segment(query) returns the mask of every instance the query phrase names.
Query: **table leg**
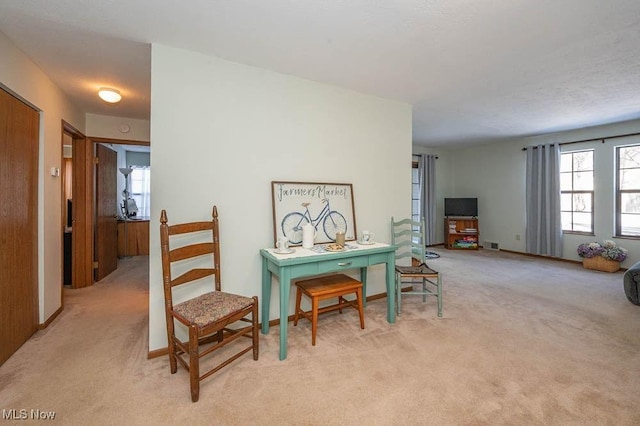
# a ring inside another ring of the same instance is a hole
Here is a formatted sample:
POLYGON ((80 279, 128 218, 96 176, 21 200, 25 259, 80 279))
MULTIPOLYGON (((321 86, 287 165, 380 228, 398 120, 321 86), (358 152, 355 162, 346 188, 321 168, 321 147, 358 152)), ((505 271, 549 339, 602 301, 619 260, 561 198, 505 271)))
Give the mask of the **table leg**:
POLYGON ((280 355, 279 359, 282 360, 286 359, 287 355, 287 342, 288 320, 288 312, 290 288, 290 271, 286 268, 280 268, 279 281, 280 279, 280 355))
POLYGON ((395 323, 396 318, 395 303, 395 252, 390 252, 387 259, 386 266, 386 278, 387 300, 387 318, 389 323, 395 323))
POLYGON ((366 299, 367 291, 366 293, 367 283, 367 267, 362 267, 364 268, 360 268, 360 280, 363 284, 362 294, 362 298, 363 306, 366 306, 366 299))
POLYGON ((272 279, 270 271, 268 269, 268 263, 267 259, 263 257, 262 260, 262 298, 261 302, 262 308, 262 334, 267 334, 269 330, 269 325, 270 303, 271 295, 272 279))

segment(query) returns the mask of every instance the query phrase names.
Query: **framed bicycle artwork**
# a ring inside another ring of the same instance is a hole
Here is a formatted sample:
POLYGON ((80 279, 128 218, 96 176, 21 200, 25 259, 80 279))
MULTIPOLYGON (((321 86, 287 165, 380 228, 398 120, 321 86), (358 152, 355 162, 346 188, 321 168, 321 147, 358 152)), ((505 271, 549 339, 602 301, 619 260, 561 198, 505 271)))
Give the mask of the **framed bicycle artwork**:
POLYGON ((315 243, 322 243, 335 242, 335 236, 338 231, 345 232, 345 240, 355 240, 357 236, 352 185, 343 183, 323 183, 272 181, 272 190, 274 229, 274 242, 283 237, 288 239, 291 245, 300 245, 302 241, 302 226, 308 223, 312 224, 316 231, 315 243))

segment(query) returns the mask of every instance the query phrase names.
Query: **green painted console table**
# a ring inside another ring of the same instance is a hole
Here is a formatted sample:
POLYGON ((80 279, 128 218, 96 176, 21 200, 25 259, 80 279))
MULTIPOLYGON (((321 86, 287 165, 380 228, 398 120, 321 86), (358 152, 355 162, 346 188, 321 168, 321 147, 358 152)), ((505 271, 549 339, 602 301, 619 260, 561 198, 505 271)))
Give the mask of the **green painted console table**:
POLYGON ((312 250, 296 247, 293 254, 278 254, 272 249, 261 249, 262 263, 262 333, 267 334, 269 330, 269 319, 272 282, 272 275, 279 277, 280 327, 280 361, 287 358, 287 339, 289 304, 291 280, 297 278, 353 269, 360 269, 360 278, 363 283, 363 292, 366 300, 366 288, 367 266, 386 263, 387 319, 389 323, 395 323, 395 253, 397 246, 379 243, 370 246, 348 243, 358 247, 341 252, 327 252, 319 253, 312 250))

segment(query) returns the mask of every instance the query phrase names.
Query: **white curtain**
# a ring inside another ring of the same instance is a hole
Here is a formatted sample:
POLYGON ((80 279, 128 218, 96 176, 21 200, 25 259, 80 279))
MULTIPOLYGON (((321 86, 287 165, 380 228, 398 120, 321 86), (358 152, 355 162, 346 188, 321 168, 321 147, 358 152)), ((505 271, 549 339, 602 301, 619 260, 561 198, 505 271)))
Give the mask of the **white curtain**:
POLYGON ((425 218, 425 244, 428 245, 434 244, 436 227, 436 193, 435 178, 436 156, 432 155, 420 154, 418 161, 420 191, 420 215, 425 218))
POLYGON ((526 150, 526 249, 528 253, 558 257, 562 257, 562 230, 560 206, 560 149, 559 144, 546 144, 548 145, 529 146, 526 150))
POLYGON ((138 216, 147 218, 150 217, 150 167, 146 166, 130 166, 134 169, 131 175, 131 196, 136 202, 138 209, 138 216))

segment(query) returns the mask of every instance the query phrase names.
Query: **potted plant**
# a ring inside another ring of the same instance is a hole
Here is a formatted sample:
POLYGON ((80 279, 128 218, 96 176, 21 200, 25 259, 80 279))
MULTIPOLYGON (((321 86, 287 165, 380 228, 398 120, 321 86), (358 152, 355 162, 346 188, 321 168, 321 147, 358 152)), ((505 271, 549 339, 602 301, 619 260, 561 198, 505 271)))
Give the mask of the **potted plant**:
POLYGON ((627 249, 617 246, 615 242, 611 240, 605 240, 601 243, 595 242, 579 244, 577 251, 579 256, 583 258, 583 268, 607 272, 617 272, 620 268, 620 262, 625 261, 628 251, 627 249))

